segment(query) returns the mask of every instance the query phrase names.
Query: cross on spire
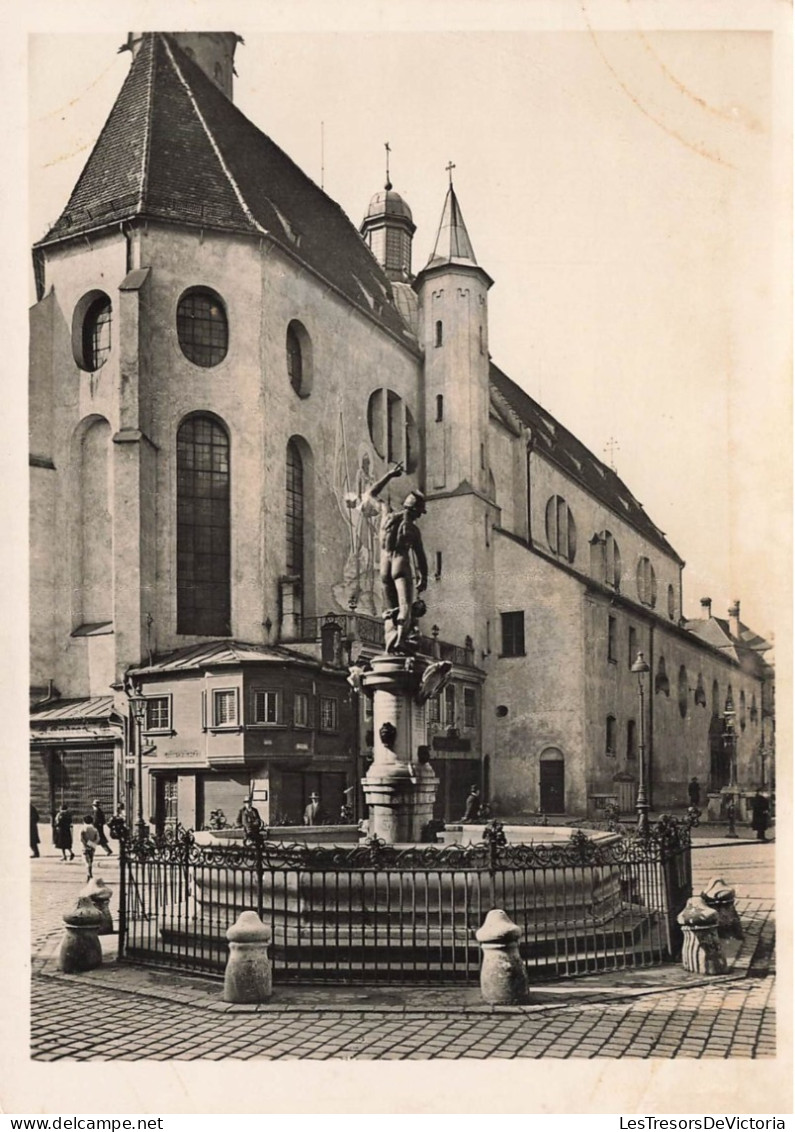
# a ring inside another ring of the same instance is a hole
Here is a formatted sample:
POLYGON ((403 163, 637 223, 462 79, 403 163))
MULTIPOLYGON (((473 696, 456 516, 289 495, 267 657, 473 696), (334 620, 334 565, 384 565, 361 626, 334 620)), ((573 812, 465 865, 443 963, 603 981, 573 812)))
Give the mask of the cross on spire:
POLYGON ((615 452, 621 449, 615 438, 611 437, 606 444, 604 450, 608 456, 610 468, 615 472, 617 470, 615 462, 615 452))
POLYGON ((389 142, 387 141, 384 145, 386 153, 386 176, 385 189, 388 191, 392 189, 392 185, 390 180, 389 167, 389 156, 391 149, 389 142))
POLYGON ((457 166, 450 160, 445 168, 449 175, 449 182, 452 187, 452 170, 457 166))

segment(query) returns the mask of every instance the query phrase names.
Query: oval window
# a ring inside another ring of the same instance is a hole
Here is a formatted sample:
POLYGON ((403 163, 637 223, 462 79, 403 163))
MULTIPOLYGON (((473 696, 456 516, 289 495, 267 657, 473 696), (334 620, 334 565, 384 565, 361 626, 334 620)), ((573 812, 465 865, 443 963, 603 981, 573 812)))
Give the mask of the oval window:
POLYGON ((217 294, 209 289, 193 288, 182 295, 177 307, 177 334, 182 351, 191 362, 202 367, 212 367, 224 360, 228 349, 228 324, 226 312, 223 302, 217 294))

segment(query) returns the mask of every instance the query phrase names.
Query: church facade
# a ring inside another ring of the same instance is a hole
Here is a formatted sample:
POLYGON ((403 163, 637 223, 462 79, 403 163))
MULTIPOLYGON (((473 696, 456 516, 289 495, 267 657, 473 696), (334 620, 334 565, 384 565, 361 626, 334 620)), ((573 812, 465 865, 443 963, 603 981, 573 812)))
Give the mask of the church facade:
POLYGON ((498 813, 597 814, 610 797, 631 811, 644 752, 654 808, 685 804, 692 775, 705 787, 771 784, 773 719, 770 645, 741 624, 738 604, 727 617, 686 621, 682 614, 683 562, 621 480, 492 362, 487 301, 492 280, 477 260, 451 181, 430 259, 414 273, 414 225, 409 207, 389 184, 373 197, 360 229, 231 100, 237 35, 132 33, 128 76, 61 217, 33 249, 38 301, 31 311, 31 779, 34 804, 45 813, 64 798, 77 812, 96 795, 108 806, 133 800, 141 766, 144 818, 200 827, 220 812, 229 820, 250 792, 267 823, 298 821, 311 792, 319 792, 328 817, 362 806, 358 785, 372 747, 370 705, 352 692, 346 670, 383 649, 378 524, 366 492, 393 462, 405 469, 388 487, 394 506, 412 489, 424 492, 428 511, 420 522, 430 569, 422 651, 453 663, 453 680, 428 707, 431 761, 440 779, 437 816, 459 819, 471 784, 479 784, 498 813), (644 654, 643 716, 634 662, 644 654), (130 713, 130 690, 145 701, 140 722, 130 713))

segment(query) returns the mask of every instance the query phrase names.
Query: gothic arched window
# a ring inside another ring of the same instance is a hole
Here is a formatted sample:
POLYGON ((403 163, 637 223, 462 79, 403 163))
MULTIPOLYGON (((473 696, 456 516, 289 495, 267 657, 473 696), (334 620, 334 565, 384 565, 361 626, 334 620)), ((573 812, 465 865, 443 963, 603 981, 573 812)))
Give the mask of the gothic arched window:
POLYGON ((225 427, 213 417, 197 414, 187 418, 180 427, 177 438, 177 633, 227 636, 231 633, 230 530, 230 487, 229 438, 225 427))

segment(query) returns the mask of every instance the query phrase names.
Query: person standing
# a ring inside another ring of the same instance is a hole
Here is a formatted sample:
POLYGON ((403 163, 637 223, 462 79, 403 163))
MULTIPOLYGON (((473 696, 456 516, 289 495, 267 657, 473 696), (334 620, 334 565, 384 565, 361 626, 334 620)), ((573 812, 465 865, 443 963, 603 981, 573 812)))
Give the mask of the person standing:
POLYGON ((244 800, 244 804, 238 813, 237 818, 237 825, 242 827, 246 836, 253 836, 263 825, 261 817, 256 807, 254 807, 252 798, 248 796, 244 800))
POLYGON ((109 845, 105 831, 105 824, 106 820, 104 812, 100 805, 99 799, 94 798, 92 805, 92 823, 96 830, 99 844, 103 847, 108 855, 112 854, 112 850, 109 845))
POLYGON ((39 846, 40 839, 38 829, 39 815, 35 806, 30 802, 30 841, 31 857, 36 858, 40 857, 39 846))
POLYGON ((758 841, 765 842, 768 840, 765 835, 769 824, 769 813, 770 807, 769 800, 762 794, 760 789, 757 789, 756 793, 750 802, 752 815, 751 828, 756 831, 758 841))
POLYGON ((84 827, 81 833, 81 841, 83 848, 83 854, 87 869, 87 880, 91 879, 93 875, 93 861, 97 846, 99 842, 99 838, 97 830, 93 823, 93 814, 87 814, 84 819, 84 827))
POLYGON ((693 776, 688 785, 688 792, 689 802, 691 806, 699 807, 700 798, 700 786, 697 778, 693 776))
POLYGON ((303 823, 310 826, 323 824, 324 816, 320 804, 319 793, 313 792, 310 796, 310 803, 305 807, 303 818, 303 823))
POLYGON ((466 799, 465 806, 465 812, 463 818, 461 819, 463 823, 473 822, 477 821, 480 814, 481 803, 480 800, 480 792, 478 786, 472 785, 469 794, 466 799))
POLYGON ((63 801, 53 819, 53 841, 56 848, 61 850, 63 860, 67 861, 67 852, 69 855, 68 860, 74 860, 75 855, 73 851, 73 819, 72 814, 63 801))

